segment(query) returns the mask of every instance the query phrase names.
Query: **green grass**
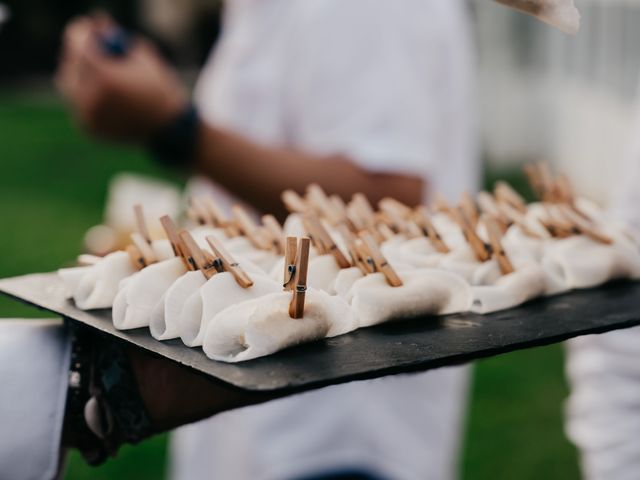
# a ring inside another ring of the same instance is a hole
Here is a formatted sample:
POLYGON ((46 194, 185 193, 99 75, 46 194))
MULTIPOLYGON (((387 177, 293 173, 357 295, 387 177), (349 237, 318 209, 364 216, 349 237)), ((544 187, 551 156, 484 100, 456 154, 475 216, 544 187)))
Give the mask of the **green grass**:
MULTIPOLYGON (((0 94, 0 216, 2 227, 0 238, 0 277, 53 270, 74 258, 81 248, 80 240, 86 229, 102 220, 103 203, 109 178, 118 171, 124 170, 151 174, 168 178, 169 173, 154 166, 138 151, 110 146, 90 141, 76 131, 62 106, 51 96, 37 96, 6 92, 0 94)), ((563 349, 558 345, 506 355, 479 362, 476 367, 465 452, 461 461, 465 479, 570 479, 579 478, 575 452, 562 433, 562 403, 567 393, 562 371, 563 365, 563 349)), ((71 455, 66 479, 155 479, 163 477, 166 460, 166 437, 162 436, 148 441, 137 447, 123 447, 119 456, 99 468, 90 468, 75 454, 71 455)), ((0 318, 44 316, 41 312, 0 297, 0 318)), ((507 175, 516 186, 523 186, 522 178, 502 171, 500 177, 507 175)))

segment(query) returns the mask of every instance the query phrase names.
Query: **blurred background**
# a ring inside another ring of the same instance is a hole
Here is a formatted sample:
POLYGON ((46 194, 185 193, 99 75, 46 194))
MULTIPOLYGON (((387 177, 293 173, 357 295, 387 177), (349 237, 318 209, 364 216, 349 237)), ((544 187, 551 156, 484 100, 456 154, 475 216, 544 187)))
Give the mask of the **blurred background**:
MULTIPOLYGON (((158 42, 166 56, 177 65, 187 81, 194 77, 217 37, 221 7, 217 0, 114 0, 101 2, 38 0, 0 0, 0 201, 0 277, 53 270, 73 260, 82 248, 82 238, 88 227, 101 223, 109 180, 121 170, 147 175, 181 187, 184 179, 151 163, 143 152, 94 142, 78 132, 50 82, 58 53, 61 30, 71 16, 103 7, 129 28, 146 33, 158 42)), ((504 177, 520 188, 524 183, 519 171, 521 163, 545 158, 570 175, 581 193, 603 202, 628 143, 640 62, 640 0, 578 0, 582 16, 582 30, 577 37, 569 37, 531 19, 494 5, 488 0, 471 2, 475 11, 479 54, 479 97, 487 181, 504 177)), ((529 478, 570 479, 579 477, 576 453, 562 432, 562 409, 567 390, 563 374, 563 351, 560 345, 492 358, 477 364, 464 452, 461 462, 464 479, 529 478)), ((98 469, 88 468, 75 454, 71 459, 66 479, 136 478, 141 479, 163 478, 166 467, 166 437, 158 437, 137 448, 124 448, 121 455, 98 469)), ((42 316, 39 312, 0 297, 0 317, 42 316)))

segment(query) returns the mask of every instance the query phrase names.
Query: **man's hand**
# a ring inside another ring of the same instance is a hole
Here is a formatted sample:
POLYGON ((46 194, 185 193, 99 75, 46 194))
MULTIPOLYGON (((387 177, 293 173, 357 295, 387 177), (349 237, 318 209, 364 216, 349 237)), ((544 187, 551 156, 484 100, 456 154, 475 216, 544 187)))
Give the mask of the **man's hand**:
POLYGON ((188 102, 186 93, 176 75, 147 41, 141 38, 134 39, 128 52, 123 56, 113 57, 104 51, 100 43, 100 38, 108 33, 114 26, 107 18, 83 17, 71 22, 65 29, 61 59, 55 82, 70 104, 79 123, 92 134, 105 138, 136 143, 146 142, 152 134, 181 112, 188 102))

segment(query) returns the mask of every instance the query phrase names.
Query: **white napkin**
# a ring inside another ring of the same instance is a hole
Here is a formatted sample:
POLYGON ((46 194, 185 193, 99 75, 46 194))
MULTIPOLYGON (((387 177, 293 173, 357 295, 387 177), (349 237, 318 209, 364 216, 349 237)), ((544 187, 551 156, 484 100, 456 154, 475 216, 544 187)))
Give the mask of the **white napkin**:
POLYGON ((165 239, 160 239, 158 240, 153 240, 151 243, 151 247, 155 254, 158 262, 169 259, 175 256, 173 249, 169 240, 165 239))
POLYGON ((352 287, 356 281, 364 277, 364 275, 358 267, 349 267, 351 268, 341 269, 335 278, 334 287, 335 294, 350 302, 351 300, 350 292, 352 287))
POLYGON ((427 237, 419 237, 400 242, 384 242, 381 246, 381 251, 390 263, 397 264, 409 265, 415 268, 432 268, 436 266, 441 258, 442 254, 435 249, 427 237))
POLYGON ((206 327, 210 320, 218 313, 231 305, 249 300, 282 290, 282 285, 270 279, 266 275, 252 274, 253 286, 246 288, 240 287, 230 272, 223 272, 215 275, 197 290, 189 296, 184 305, 179 318, 179 328, 181 340, 188 346, 193 347, 202 345, 206 327))
POLYGON ((390 287, 381 273, 371 274, 355 282, 351 290, 351 305, 360 327, 365 327, 381 323, 392 319, 422 315, 442 315, 460 312, 469 310, 472 300, 470 285, 460 276, 446 271, 431 269, 421 269, 408 271, 397 272, 404 284, 399 287, 390 287))
POLYGON ((308 289, 306 293, 304 315, 302 319, 293 319, 289 317, 290 292, 278 292, 253 300, 231 306, 214 317, 209 323, 204 340, 203 347, 205 353, 210 359, 231 362, 238 362, 268 355, 288 347, 323 338, 344 334, 356 328, 356 323, 348 304, 340 298, 315 289, 308 289))
POLYGON ((150 324, 150 329, 152 336, 158 340, 166 340, 180 337, 179 321, 180 315, 187 300, 192 294, 205 284, 206 280, 205 276, 199 271, 189 271, 176 280, 169 288, 155 307, 152 312, 150 324))
POLYGON ((66 269, 59 269, 58 274, 71 294, 78 308, 85 310, 108 308, 112 306, 121 280, 131 275, 135 272, 128 254, 122 251, 110 253, 92 266, 66 269))
POLYGON ((122 282, 117 295, 113 303, 113 309, 112 313, 114 326, 118 329, 123 330, 149 326, 153 309, 160 301, 165 293, 178 278, 186 273, 186 268, 179 256, 153 264, 137 272, 122 282))

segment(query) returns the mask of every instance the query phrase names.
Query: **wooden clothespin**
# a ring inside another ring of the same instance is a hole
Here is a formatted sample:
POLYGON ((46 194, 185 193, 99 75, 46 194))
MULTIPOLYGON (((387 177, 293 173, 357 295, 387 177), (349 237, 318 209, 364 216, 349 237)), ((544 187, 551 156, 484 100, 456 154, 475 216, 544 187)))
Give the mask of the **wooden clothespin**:
POLYGON ((269 250, 272 246, 270 241, 265 236, 263 232, 246 211, 243 207, 239 205, 232 206, 232 212, 240 230, 250 241, 256 248, 263 250, 269 250))
MULTIPOLYGON (((516 225, 528 236, 534 238, 543 238, 539 233, 532 230, 526 223, 524 215, 509 204, 505 202, 496 202, 496 204, 501 213, 508 219, 508 222, 516 225)), ((544 226, 542 223, 541 225, 543 228, 544 226)))
POLYGON ((140 233, 135 232, 131 234, 131 239, 133 244, 137 249, 141 256, 145 266, 152 264, 157 262, 157 258, 155 253, 148 242, 146 241, 140 233))
POLYGON ((238 284, 244 288, 248 288, 253 285, 253 281, 248 275, 240 266, 236 260, 229 254, 215 236, 207 236, 206 239, 219 263, 221 263, 223 270, 231 273, 238 284))
POLYGON ((181 258, 184 264, 187 269, 193 269, 186 257, 187 256, 186 249, 179 235, 178 229, 172 219, 167 215, 160 218, 160 222, 165 232, 174 252, 174 255, 181 258))
POLYGON ((382 222, 378 222, 375 227, 363 230, 363 231, 367 231, 372 234, 372 235, 378 244, 384 241, 390 240, 397 234, 391 228, 388 224, 382 222))
POLYGON ((364 248, 374 268, 374 270, 383 274, 388 284, 393 287, 398 287, 404 284, 396 272, 391 266, 383 255, 371 234, 363 231, 360 235, 360 239, 362 240, 364 248))
POLYGON ((491 247, 492 253, 498 264, 503 275, 509 274, 515 272, 513 265, 505 252, 501 242, 503 235, 495 219, 486 214, 482 216, 482 222, 485 226, 491 247))
POLYGON ((137 231, 142 237, 146 243, 151 244, 152 239, 149 232, 143 208, 141 204, 137 204, 133 206, 136 223, 137 231))
POLYGON ((212 221, 212 225, 215 227, 224 229, 227 236, 231 238, 239 236, 240 232, 237 225, 227 217, 223 210, 211 196, 202 196, 201 201, 202 206, 207 212, 212 221))
POLYGON ((599 229, 591 222, 587 220, 572 209, 571 206, 563 204, 558 206, 561 214, 565 217, 567 221, 571 223, 575 230, 584 235, 600 243, 606 244, 608 245, 613 243, 612 238, 599 231, 599 229))
POLYGON ((330 195, 330 200, 333 206, 335 211, 339 214, 342 219, 341 223, 345 224, 351 231, 355 232, 359 230, 358 226, 354 222, 351 214, 349 213, 348 208, 343 199, 338 195, 330 195))
POLYGON ((281 198, 285 206, 289 212, 294 213, 304 213, 308 211, 309 207, 304 199, 296 192, 290 189, 288 189, 281 193, 281 198))
POLYGON ((543 203, 546 215, 546 218, 539 219, 552 236, 560 238, 566 238, 581 232, 570 222, 565 217, 558 208, 556 204, 548 203, 543 203))
POLYGON ((294 288, 296 273, 297 245, 297 237, 286 237, 286 243, 284 257, 283 287, 284 291, 293 290, 294 288))
POLYGON ((283 254, 285 250, 285 242, 284 233, 282 227, 276 218, 272 215, 269 214, 262 217, 262 222, 271 239, 272 244, 274 248, 278 254, 283 254))
POLYGON ((307 237, 303 237, 299 240, 296 258, 295 285, 291 302, 289 306, 289 314, 291 318, 298 319, 303 318, 304 312, 305 297, 307 288, 307 276, 310 245, 310 239, 307 237))
POLYGON ((190 208, 188 211, 189 216, 197 223, 201 225, 207 225, 216 226, 216 220, 211 212, 211 210, 207 207, 205 198, 210 198, 206 197, 199 198, 195 197, 190 197, 190 208))
POLYGON ((445 197, 440 192, 436 192, 432 204, 433 211, 450 215, 452 214, 453 208, 445 197))
POLYGON ((482 212, 492 217, 502 232, 504 234, 512 222, 500 209, 492 194, 485 191, 480 191, 477 196, 477 202, 482 212))
POLYGON ((543 184, 537 165, 532 164, 528 164, 523 167, 524 172, 530 186, 533 192, 537 199, 542 200, 544 199, 545 193, 543 184))
POLYGON ((461 229, 464 236, 471 247, 477 259, 482 262, 487 261, 490 257, 490 253, 489 249, 482 239, 477 234, 474 228, 470 224, 464 213, 459 207, 452 210, 452 217, 461 229))
POLYGON ((502 201, 510 205, 517 210, 522 213, 526 213, 527 210, 526 203, 522 197, 507 183, 502 181, 498 181, 495 185, 494 190, 494 194, 498 201, 502 201))
POLYGON ((309 184, 306 189, 307 197, 307 204, 312 205, 315 211, 331 225, 336 225, 344 220, 343 218, 335 208, 332 201, 329 198, 323 189, 317 184, 309 184))
POLYGON ((425 206, 418 206, 415 211, 415 218, 417 223, 423 230, 438 252, 443 253, 448 253, 450 250, 433 224, 430 216, 425 206))
POLYGON ((344 241, 352 261, 352 264, 359 268, 364 275, 371 273, 370 267, 367 263, 366 258, 363 258, 358 248, 357 243, 358 239, 350 229, 346 225, 342 224, 337 227, 344 241))
POLYGON ((316 215, 312 213, 306 213, 303 218, 303 222, 312 236, 315 245, 322 247, 319 249, 325 253, 333 255, 337 263, 340 268, 350 268, 352 265, 339 248, 316 215))
POLYGON ((363 221, 367 227, 372 227, 375 223, 375 212, 373 208, 364 194, 360 193, 357 193, 352 196, 352 202, 357 210, 360 217, 363 221))
POLYGON ((179 235, 187 252, 187 259, 194 271, 196 270, 200 270, 207 280, 217 273, 215 258, 211 255, 207 255, 199 246, 188 231, 184 230, 179 233, 179 235))
POLYGON ((405 219, 411 218, 412 213, 412 209, 407 205, 393 198, 389 197, 386 197, 379 201, 379 206, 381 210, 388 211, 393 211, 399 216, 405 219))
POLYGON ((129 257, 131 263, 135 270, 139 271, 144 268, 146 264, 142 255, 138 248, 135 245, 131 244, 124 248, 129 257))
POLYGON ((462 192, 460 203, 460 207, 466 216, 470 223, 473 228, 477 226, 479 219, 479 213, 476 204, 471 196, 468 191, 462 192))

